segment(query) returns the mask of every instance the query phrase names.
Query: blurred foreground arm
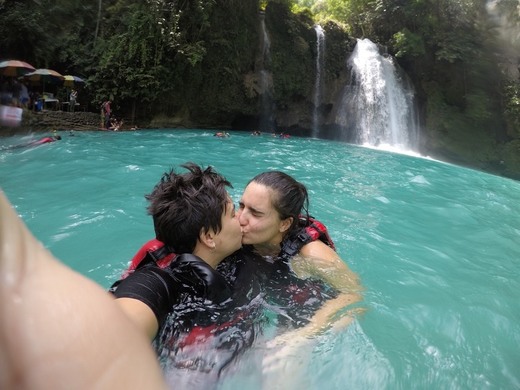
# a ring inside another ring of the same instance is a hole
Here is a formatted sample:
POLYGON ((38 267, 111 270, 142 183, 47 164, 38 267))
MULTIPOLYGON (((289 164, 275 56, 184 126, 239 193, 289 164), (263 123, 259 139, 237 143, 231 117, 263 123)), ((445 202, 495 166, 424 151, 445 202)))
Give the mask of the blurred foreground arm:
POLYGON ((149 342, 143 333, 129 320, 107 292, 100 286, 60 263, 35 239, 15 213, 0 189, 0 389, 7 389, 161 389, 166 388, 158 362, 149 342))

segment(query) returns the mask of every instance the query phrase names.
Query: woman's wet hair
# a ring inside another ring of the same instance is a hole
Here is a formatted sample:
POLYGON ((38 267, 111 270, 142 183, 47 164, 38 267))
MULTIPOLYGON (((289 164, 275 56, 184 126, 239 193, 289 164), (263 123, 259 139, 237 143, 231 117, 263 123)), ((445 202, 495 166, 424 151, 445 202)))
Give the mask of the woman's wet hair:
POLYGON ((204 169, 193 163, 187 163, 181 166, 189 171, 181 174, 172 170, 164 174, 151 193, 144 196, 150 203, 147 209, 148 213, 153 217, 156 238, 164 243, 177 253, 189 253, 193 252, 201 231, 207 232, 211 229, 217 233, 222 229, 222 215, 225 211, 229 196, 225 187, 232 187, 231 183, 211 167, 204 169))
POLYGON ((282 220, 292 216, 293 219, 291 226, 287 233, 289 233, 298 226, 299 216, 302 215, 307 219, 309 218, 308 210, 309 204, 308 193, 305 186, 284 172, 276 171, 264 172, 254 177, 249 183, 253 182, 264 185, 272 191, 273 195, 271 199, 273 206, 280 216, 282 220))

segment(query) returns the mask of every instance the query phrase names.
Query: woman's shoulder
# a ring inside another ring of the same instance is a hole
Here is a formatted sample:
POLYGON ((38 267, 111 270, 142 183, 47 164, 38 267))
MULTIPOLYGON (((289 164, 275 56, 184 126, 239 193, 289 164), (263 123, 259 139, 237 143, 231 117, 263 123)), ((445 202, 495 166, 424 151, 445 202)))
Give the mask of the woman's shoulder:
POLYGON ((330 247, 320 240, 316 240, 308 243, 303 246, 300 251, 300 255, 307 257, 314 257, 326 260, 330 258, 330 259, 334 258, 334 259, 338 258, 338 254, 330 247))

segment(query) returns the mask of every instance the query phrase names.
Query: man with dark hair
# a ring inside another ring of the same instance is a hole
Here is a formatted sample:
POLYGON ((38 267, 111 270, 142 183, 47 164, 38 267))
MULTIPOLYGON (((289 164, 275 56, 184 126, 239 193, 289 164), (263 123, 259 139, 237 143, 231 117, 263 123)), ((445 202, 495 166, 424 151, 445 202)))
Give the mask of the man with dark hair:
POLYGON ((124 311, 153 339, 164 324, 169 313, 175 310, 176 306, 188 299, 200 298, 218 304, 230 298, 230 288, 225 280, 215 269, 224 258, 240 248, 242 236, 239 223, 235 215, 235 209, 225 186, 232 186, 226 179, 209 167, 204 170, 195 164, 190 163, 182 166, 189 171, 180 175, 172 171, 165 173, 152 192, 145 197, 150 203, 147 210, 153 218, 156 237, 179 256, 165 268, 161 268, 153 261, 143 261, 139 267, 126 278, 116 283, 111 289, 124 311))
MULTIPOLYGON (((93 388, 138 388, 163 389, 164 385, 162 374, 149 343, 174 309, 186 321, 195 316, 185 309, 192 303, 194 307, 207 309, 229 299, 230 293, 228 284, 214 269, 224 258, 241 247, 241 231, 233 203, 226 190, 230 183, 210 167, 204 169, 194 164, 186 164, 187 173, 179 174, 172 171, 165 174, 148 197, 157 235, 180 254, 167 268, 161 269, 153 262, 143 264, 114 288, 115 300, 96 284, 61 264, 33 238, 0 191, 0 388, 38 389, 93 388)), ((209 310, 200 315, 210 323, 216 322, 209 310)))

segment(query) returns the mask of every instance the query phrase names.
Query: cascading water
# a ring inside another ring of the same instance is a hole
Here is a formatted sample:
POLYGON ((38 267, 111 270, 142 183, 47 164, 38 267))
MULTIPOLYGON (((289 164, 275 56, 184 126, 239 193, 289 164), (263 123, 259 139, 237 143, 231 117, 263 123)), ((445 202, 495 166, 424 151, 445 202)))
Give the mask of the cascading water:
POLYGON ((343 108, 339 114, 337 122, 343 125, 347 123, 353 133, 355 142, 369 146, 389 147, 393 149, 407 151, 417 149, 417 122, 413 88, 399 72, 391 56, 384 56, 380 54, 377 45, 367 39, 358 40, 354 51, 348 61, 352 74, 352 84, 346 91, 343 98, 343 108))
POLYGON ((261 49, 261 59, 258 70, 260 77, 261 107, 260 130, 263 131, 271 131, 273 127, 272 124, 272 100, 270 92, 271 90, 271 77, 267 69, 270 62, 270 41, 265 22, 265 13, 261 12, 260 15, 261 43, 260 41, 261 49))
POLYGON ((264 60, 264 65, 265 67, 265 63, 269 60, 270 52, 270 40, 267 31, 265 23, 265 15, 266 14, 262 13, 260 14, 260 18, 261 32, 262 32, 261 36, 262 42, 261 41, 262 49, 262 56, 264 60))
POLYGON ((323 30, 321 26, 317 25, 314 28, 316 32, 317 41, 316 46, 317 53, 316 60, 316 71, 314 91, 314 101, 313 120, 313 124, 312 137, 317 138, 319 134, 319 108, 321 104, 322 88, 322 76, 324 65, 325 43, 325 35, 323 30))

